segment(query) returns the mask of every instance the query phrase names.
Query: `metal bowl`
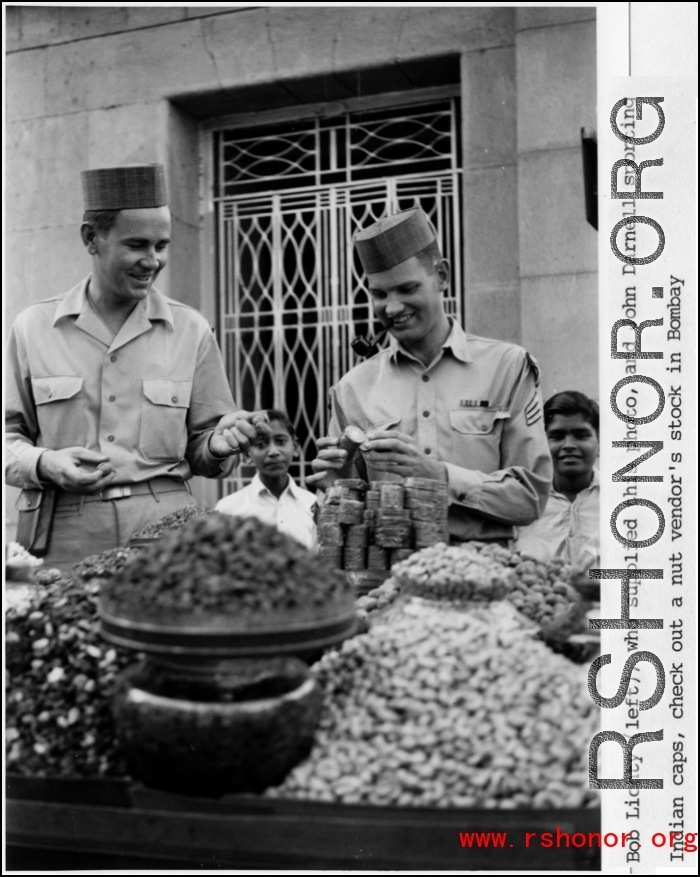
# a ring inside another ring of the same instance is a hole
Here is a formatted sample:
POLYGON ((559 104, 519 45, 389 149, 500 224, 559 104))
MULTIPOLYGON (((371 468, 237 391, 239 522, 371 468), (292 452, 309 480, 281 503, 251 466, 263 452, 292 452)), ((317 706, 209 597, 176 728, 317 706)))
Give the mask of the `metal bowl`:
POLYGON ((253 668, 240 668, 227 681, 224 667, 205 682, 154 665, 148 660, 122 674, 113 703, 115 722, 131 775, 150 786, 184 794, 215 796, 236 792, 260 792, 269 786, 279 784, 290 770, 310 751, 322 704, 322 696, 318 684, 301 661, 287 658, 272 664, 266 674, 260 662, 253 662, 253 668))
POLYGON ((155 655, 190 656, 196 658, 291 654, 296 655, 334 645, 354 634, 357 623, 354 602, 351 596, 334 604, 296 611, 288 610, 256 614, 248 617, 229 613, 160 613, 157 618, 142 612, 130 611, 101 594, 100 601, 101 632, 104 638, 116 645, 155 655))

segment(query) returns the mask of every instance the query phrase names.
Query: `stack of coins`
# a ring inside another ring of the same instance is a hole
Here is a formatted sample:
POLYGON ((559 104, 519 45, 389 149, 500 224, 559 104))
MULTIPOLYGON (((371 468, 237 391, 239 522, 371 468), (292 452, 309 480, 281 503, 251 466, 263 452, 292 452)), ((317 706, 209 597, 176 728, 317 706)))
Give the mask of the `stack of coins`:
POLYGON ((386 508, 382 507, 378 510, 375 527, 375 541, 378 546, 387 549, 408 548, 412 547, 412 530, 410 514, 410 510, 390 507, 386 508))
POLYGON ((343 529, 339 521, 340 509, 340 503, 345 494, 332 486, 326 493, 325 503, 320 509, 317 523, 318 527, 319 555, 327 559, 335 568, 342 568, 342 558, 344 539, 343 529))
POLYGON ((414 532, 414 545, 416 549, 422 549, 442 541, 449 542, 449 534, 447 521, 448 509, 448 499, 446 485, 440 482, 420 477, 410 477, 405 480, 405 505, 410 511, 414 532))
POLYGON ((328 558, 337 568, 344 569, 359 593, 365 593, 383 582, 389 576, 392 565, 406 559, 415 551, 449 539, 447 520, 448 499, 446 484, 423 478, 409 478, 402 482, 372 482, 368 485, 362 479, 338 479, 326 492, 325 501, 319 513, 318 530, 321 556, 328 558))
POLYGON ((345 570, 360 571, 366 569, 367 563, 367 548, 369 532, 369 527, 365 524, 355 524, 348 527, 346 531, 345 546, 343 554, 343 564, 345 570))

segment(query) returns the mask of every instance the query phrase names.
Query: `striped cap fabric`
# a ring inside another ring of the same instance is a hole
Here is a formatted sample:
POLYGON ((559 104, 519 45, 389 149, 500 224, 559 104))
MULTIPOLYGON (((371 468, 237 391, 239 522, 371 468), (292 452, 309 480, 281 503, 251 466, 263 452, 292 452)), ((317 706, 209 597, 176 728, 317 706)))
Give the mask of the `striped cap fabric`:
POLYGON ((88 170, 81 173, 85 210, 114 210, 159 207, 167 204, 164 168, 161 164, 150 164, 88 170))
POLYGON ((427 215, 418 207, 381 219, 354 235, 354 244, 365 273, 372 274, 388 270, 412 257, 437 239, 434 230, 427 215))

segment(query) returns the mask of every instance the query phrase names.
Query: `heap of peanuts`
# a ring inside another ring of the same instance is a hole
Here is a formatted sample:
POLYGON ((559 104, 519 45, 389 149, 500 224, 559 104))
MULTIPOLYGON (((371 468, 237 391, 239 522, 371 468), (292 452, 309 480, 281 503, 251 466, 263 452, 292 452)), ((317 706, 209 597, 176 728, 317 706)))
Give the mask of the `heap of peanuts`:
POLYGON ((553 653, 533 636, 532 625, 506 601, 464 606, 412 599, 391 607, 392 621, 383 624, 381 615, 368 632, 351 639, 322 658, 316 669, 326 694, 324 710, 312 755, 289 775, 282 786, 269 792, 277 797, 381 805, 481 808, 551 808, 591 806, 595 801, 588 789, 587 760, 589 743, 598 726, 598 714, 586 690, 586 670, 553 653))
POLYGON ((548 635, 565 637, 577 628, 582 616, 581 602, 577 593, 568 583, 569 569, 561 559, 543 561, 527 558, 510 549, 493 544, 473 542, 458 546, 435 545, 418 552, 392 568, 392 574, 402 592, 435 599, 445 599, 460 602, 487 601, 506 597, 523 614, 537 623, 548 635))

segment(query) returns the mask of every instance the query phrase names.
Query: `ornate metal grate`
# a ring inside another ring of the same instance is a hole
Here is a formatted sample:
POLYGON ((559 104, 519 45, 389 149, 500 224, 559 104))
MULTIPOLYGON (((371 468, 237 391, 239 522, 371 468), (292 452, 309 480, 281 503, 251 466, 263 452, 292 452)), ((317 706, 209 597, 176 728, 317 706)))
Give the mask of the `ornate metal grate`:
MULTIPOLYGON (((219 132, 216 145, 218 158, 217 203, 219 254, 219 293, 222 348, 236 403, 248 410, 273 407, 285 409, 296 426, 304 461, 315 457, 314 437, 325 435, 329 418, 327 407, 328 389, 356 362, 349 343, 356 333, 373 332, 371 307, 365 288, 361 267, 352 248, 353 233, 386 214, 420 205, 432 219, 455 273, 447 311, 461 318, 461 289, 458 152, 455 107, 450 100, 431 107, 413 108, 410 116, 388 111, 294 124, 270 129, 219 132)), ((237 489, 252 477, 253 469, 243 466, 226 489, 237 489)), ((303 482, 303 465, 300 461, 290 473, 303 482)))

